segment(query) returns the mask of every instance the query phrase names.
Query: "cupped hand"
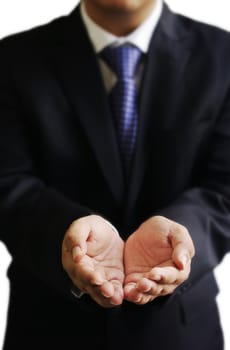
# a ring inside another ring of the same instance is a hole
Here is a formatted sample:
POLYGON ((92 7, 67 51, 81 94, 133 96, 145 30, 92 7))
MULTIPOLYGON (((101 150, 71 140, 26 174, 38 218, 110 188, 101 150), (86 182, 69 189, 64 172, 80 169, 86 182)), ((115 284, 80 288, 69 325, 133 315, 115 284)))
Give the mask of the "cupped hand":
POLYGON ((64 238, 62 248, 62 263, 65 270, 71 279, 75 286, 85 293, 89 294, 98 304, 104 307, 113 307, 122 303, 124 294, 123 292, 124 272, 123 261, 124 247, 124 243, 115 228, 109 223, 101 217, 96 215, 91 215, 79 219, 73 222, 67 231, 64 238))
POLYGON ((191 260, 195 253, 193 242, 186 228, 183 226, 162 216, 153 216, 142 224, 128 239, 125 245, 124 259, 125 271, 124 296, 128 301, 138 304, 145 304, 153 300, 157 297, 173 293, 176 288, 187 279, 190 273, 191 260))

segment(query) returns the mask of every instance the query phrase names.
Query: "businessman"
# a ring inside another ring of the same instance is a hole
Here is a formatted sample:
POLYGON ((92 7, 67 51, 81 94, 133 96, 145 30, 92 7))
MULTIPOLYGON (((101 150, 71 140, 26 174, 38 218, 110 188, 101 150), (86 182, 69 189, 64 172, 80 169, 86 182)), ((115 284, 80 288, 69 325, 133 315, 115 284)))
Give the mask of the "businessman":
POLYGON ((229 250, 230 246, 230 140, 229 99, 230 73, 227 66, 230 58, 230 34, 224 31, 173 13, 161 0, 84 0, 69 14, 40 27, 0 40, 0 237, 12 254, 12 263, 8 271, 10 282, 10 297, 4 349, 94 348, 107 349, 181 349, 223 350, 222 333, 215 298, 219 290, 212 271, 229 250))

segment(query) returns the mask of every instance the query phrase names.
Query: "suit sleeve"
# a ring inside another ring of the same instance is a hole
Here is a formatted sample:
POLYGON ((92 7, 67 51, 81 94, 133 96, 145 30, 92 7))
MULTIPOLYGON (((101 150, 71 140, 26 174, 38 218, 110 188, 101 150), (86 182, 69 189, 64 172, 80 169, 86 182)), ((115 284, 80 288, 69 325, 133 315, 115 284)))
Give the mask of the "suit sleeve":
POLYGON ((21 265, 44 282, 62 292, 67 293, 69 281, 67 275, 61 266, 61 251, 62 241, 66 230, 73 220, 91 213, 90 209, 73 202, 60 193, 43 182, 38 174, 32 153, 31 147, 28 142, 28 136, 29 126, 24 118, 20 104, 20 96, 16 95, 13 79, 10 74, 7 63, 1 51, 0 58, 0 238, 6 245, 15 262, 21 265))
POLYGON ((198 281, 206 274, 211 271, 220 263, 223 258, 230 250, 230 90, 226 97, 210 137, 206 153, 202 160, 196 173, 192 187, 186 191, 175 201, 165 208, 161 209, 158 213, 182 224, 187 228, 194 242, 196 253, 192 262, 191 281, 198 281))

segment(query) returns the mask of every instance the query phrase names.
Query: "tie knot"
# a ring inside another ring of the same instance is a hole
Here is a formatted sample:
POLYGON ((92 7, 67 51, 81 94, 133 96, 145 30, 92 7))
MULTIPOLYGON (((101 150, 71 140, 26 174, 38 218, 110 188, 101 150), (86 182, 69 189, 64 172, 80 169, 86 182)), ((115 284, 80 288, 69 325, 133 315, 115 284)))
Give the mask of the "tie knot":
POLYGON ((141 55, 141 51, 136 47, 127 43, 126 45, 116 46, 109 46, 104 49, 101 53, 101 57, 109 66, 120 79, 129 79, 129 78, 133 79, 135 75, 138 63, 140 59, 141 55))

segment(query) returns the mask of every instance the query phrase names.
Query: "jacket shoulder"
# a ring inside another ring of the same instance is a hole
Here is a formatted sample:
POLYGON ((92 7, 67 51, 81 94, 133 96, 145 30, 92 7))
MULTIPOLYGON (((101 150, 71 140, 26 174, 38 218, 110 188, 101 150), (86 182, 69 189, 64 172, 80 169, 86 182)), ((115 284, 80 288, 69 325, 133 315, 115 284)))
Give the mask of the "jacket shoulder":
POLYGON ((30 47, 30 48, 42 46, 50 43, 54 41, 59 35, 65 22, 67 21, 68 16, 61 16, 63 17, 56 18, 47 23, 37 26, 21 32, 18 32, 2 38, 0 41, 0 48, 1 52, 7 50, 5 51, 12 50, 22 50, 24 46, 26 48, 30 47))
POLYGON ((178 21, 179 22, 181 27, 183 27, 186 32, 197 39, 201 38, 199 39, 209 42, 213 45, 223 42, 230 42, 230 31, 221 27, 207 22, 203 22, 187 16, 185 16, 181 14, 176 14, 178 21))

